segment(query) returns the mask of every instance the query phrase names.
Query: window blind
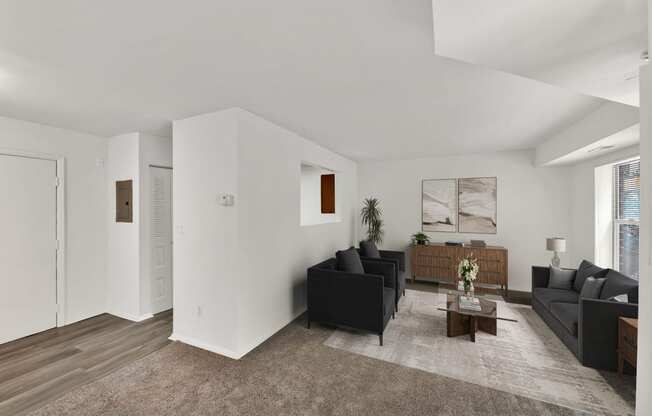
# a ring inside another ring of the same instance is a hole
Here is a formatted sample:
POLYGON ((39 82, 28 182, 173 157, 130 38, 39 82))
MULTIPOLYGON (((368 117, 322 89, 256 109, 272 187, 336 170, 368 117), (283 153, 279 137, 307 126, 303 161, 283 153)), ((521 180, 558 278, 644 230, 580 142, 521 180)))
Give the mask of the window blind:
POLYGON ((616 213, 617 211, 616 219, 625 220, 631 220, 640 221, 640 160, 636 160, 627 163, 621 164, 615 166, 616 172, 616 188, 617 200, 616 213))
POLYGON ((634 160, 614 166, 614 265, 621 273, 639 279, 639 232, 640 210, 640 160, 634 160))

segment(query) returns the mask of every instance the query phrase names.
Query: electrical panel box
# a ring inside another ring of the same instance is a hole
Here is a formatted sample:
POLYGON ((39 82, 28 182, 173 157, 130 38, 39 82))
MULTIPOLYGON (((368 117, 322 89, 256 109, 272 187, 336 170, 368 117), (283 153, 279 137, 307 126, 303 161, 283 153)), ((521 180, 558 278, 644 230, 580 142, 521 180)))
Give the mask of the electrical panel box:
POLYGON ((124 181, 116 181, 116 222, 133 223, 133 180, 126 180, 124 181))

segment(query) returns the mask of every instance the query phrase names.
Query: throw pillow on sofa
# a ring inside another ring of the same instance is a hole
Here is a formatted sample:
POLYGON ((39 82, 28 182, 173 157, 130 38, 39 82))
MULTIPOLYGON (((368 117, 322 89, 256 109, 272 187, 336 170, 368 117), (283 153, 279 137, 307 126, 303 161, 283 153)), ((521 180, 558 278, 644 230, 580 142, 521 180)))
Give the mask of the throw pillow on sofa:
POLYGON ((583 260, 578 268, 573 286, 574 290, 579 293, 583 286, 586 279, 591 276, 597 278, 602 278, 606 276, 608 269, 604 269, 586 260, 583 260))
POLYGON ((624 294, 627 294, 629 303, 638 303, 638 292, 639 282, 614 270, 609 270, 606 276, 607 279, 600 296, 601 299, 608 299, 612 297, 624 294))
POLYGON ((346 250, 336 252, 337 268, 338 270, 350 273, 360 274, 364 274, 364 270, 359 254, 355 248, 352 247, 346 250))
POLYGON ((382 258, 376 245, 373 241, 365 240, 367 241, 360 241, 359 245, 360 247, 360 252, 361 256, 372 258, 382 258))
POLYGON ((580 293, 580 298, 597 299, 599 298, 600 294, 606 278, 596 278, 591 276, 586 279, 580 293))
POLYGON ((573 282, 575 278, 576 270, 569 270, 558 268, 554 266, 550 266, 550 276, 549 281, 548 288, 556 289, 571 290, 573 286, 573 282))

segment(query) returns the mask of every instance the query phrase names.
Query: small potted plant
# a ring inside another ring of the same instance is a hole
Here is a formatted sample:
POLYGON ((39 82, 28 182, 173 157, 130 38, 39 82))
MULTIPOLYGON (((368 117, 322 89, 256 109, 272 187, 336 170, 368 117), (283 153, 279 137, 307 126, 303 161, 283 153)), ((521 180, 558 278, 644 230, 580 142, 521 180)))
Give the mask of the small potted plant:
POLYGON ((479 271, 479 267, 477 263, 477 259, 473 258, 472 254, 461 260, 458 266, 458 275, 462 281, 465 293, 467 296, 471 295, 474 289, 473 284, 477 277, 479 271))
POLYGON ((422 232, 417 232, 419 233, 416 233, 411 236, 411 240, 413 245, 427 245, 430 241, 430 237, 422 232))

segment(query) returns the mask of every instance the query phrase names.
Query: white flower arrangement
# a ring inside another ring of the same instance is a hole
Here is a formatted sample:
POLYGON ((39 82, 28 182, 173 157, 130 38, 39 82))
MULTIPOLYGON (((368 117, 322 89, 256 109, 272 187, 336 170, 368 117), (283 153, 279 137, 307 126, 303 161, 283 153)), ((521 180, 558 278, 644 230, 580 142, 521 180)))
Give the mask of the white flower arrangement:
POLYGON ((476 280, 479 271, 479 267, 476 259, 471 256, 467 256, 461 260, 458 266, 458 276, 467 284, 472 284, 472 282, 476 280))

